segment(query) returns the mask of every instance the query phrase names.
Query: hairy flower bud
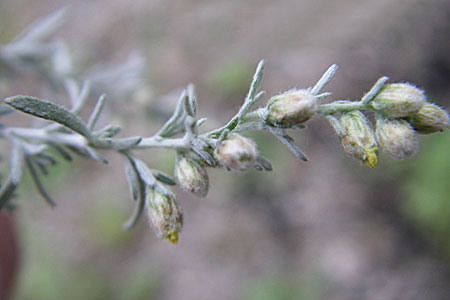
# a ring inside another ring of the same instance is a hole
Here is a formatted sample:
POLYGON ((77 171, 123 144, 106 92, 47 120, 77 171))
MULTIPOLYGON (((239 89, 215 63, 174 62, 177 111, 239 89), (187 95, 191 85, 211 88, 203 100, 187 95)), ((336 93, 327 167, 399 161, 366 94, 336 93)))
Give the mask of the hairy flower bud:
POLYGON ((407 120, 414 128, 417 132, 426 134, 431 133, 442 131, 449 128, 449 116, 447 112, 435 104, 428 103, 423 105, 417 113, 410 116, 407 120))
POLYGON ((258 152, 255 143, 249 139, 237 134, 234 134, 228 138, 221 142, 221 143, 215 150, 214 155, 218 162, 224 167, 228 170, 244 171, 250 168, 258 157, 258 152))
POLYGON ((167 190, 167 193, 163 193, 156 187, 148 187, 146 193, 146 197, 147 213, 150 224, 155 230, 159 238, 167 238, 171 243, 176 244, 178 241, 178 236, 181 231, 183 223, 182 209, 177 202, 175 194, 171 190, 167 190))
POLYGON ((377 119, 377 127, 375 133, 378 144, 382 151, 397 159, 403 159, 415 153, 418 149, 418 141, 414 130, 410 124, 406 121, 401 119, 377 119))
POLYGON ((359 111, 353 111, 342 115, 340 121, 342 128, 341 136, 340 137, 343 148, 348 154, 362 161, 363 163, 372 168, 376 166, 377 162, 377 151, 378 149, 374 133, 365 116, 359 111))
POLYGON ((305 122, 311 118, 318 110, 317 98, 307 90, 299 90, 289 91, 271 98, 267 105, 267 112, 266 122, 269 124, 281 127, 288 128, 305 122))
POLYGON ((177 158, 175 166, 174 175, 180 185, 184 190, 192 193, 199 197, 205 197, 208 191, 209 185, 209 180, 208 175, 205 168, 198 162, 183 155, 179 154, 177 158))
POLYGON ((426 102, 426 97, 423 91, 408 83, 394 83, 394 84, 386 84, 376 96, 371 103, 372 107, 377 111, 389 117, 397 118, 398 117, 405 117, 416 113, 426 102))

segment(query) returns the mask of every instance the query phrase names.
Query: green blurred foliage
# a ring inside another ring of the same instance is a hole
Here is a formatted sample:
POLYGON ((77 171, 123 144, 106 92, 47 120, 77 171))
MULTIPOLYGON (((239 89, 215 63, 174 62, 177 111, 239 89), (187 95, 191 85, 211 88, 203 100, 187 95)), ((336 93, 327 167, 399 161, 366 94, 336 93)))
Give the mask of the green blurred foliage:
MULTIPOLYGON (((96 201, 91 207, 86 217, 86 224, 90 230, 89 231, 89 237, 97 244, 106 249, 114 249, 125 248, 131 240, 136 234, 136 231, 126 231, 122 229, 122 224, 127 218, 128 209, 120 204, 125 202, 123 201, 120 202, 113 199, 103 199, 106 201, 96 201)), ((108 195, 101 195, 104 197, 108 195)))
POLYGON ((402 205, 402 209, 405 214, 429 242, 436 246, 446 258, 450 259, 450 166, 449 154, 450 144, 450 140, 448 132, 431 136, 425 136, 421 142, 422 148, 420 154, 411 163, 411 169, 406 178, 403 189, 407 196, 405 201, 402 205))
POLYGON ((22 287, 16 297, 16 299, 29 300, 36 299, 57 300, 64 299, 68 300, 89 299, 111 299, 104 278, 97 271, 90 268, 89 265, 69 266, 61 267, 65 265, 63 262, 55 262, 55 256, 45 258, 41 255, 39 260, 35 260, 27 266, 26 271, 21 278, 21 283, 22 287))
POLYGON ((325 292, 326 287, 326 283, 323 276, 314 270, 302 272, 302 275, 293 278, 283 274, 274 274, 270 276, 260 278, 251 283, 246 291, 244 299, 251 300, 310 300, 321 299, 325 292))
POLYGON ((221 99, 232 99, 236 101, 236 104, 240 104, 243 100, 244 95, 247 93, 248 87, 251 81, 253 69, 246 62, 231 59, 217 66, 212 72, 210 79, 210 84, 221 99))

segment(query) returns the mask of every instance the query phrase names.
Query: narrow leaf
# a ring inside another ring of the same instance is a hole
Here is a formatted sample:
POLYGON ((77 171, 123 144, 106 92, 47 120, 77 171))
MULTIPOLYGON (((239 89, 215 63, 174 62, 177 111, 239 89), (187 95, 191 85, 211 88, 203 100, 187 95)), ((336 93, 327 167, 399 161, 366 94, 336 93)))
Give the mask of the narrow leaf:
POLYGON ((40 180, 36 170, 30 158, 28 156, 26 159, 26 163, 30 174, 33 181, 38 191, 45 201, 52 207, 56 206, 56 204, 49 195, 44 188, 40 180))
POLYGON ((80 118, 63 107, 57 104, 44 100, 28 96, 13 96, 4 100, 4 102, 14 108, 30 115, 59 123, 86 137, 89 137, 89 131, 87 127, 80 118))
POLYGON ((256 161, 264 170, 268 171, 272 171, 272 164, 266 158, 262 156, 258 156, 256 160, 256 161))
POLYGON ((162 173, 164 172, 157 171, 155 177, 157 180, 168 185, 172 185, 172 186, 176 185, 176 181, 170 176, 166 174, 162 173))
POLYGON ((11 182, 15 185, 19 185, 22 176, 23 170, 24 156, 24 151, 22 147, 18 142, 14 142, 13 145, 11 152, 10 163, 10 178, 11 182))
POLYGON ((124 155, 123 154, 124 160, 125 170, 125 174, 126 178, 132 198, 133 200, 137 200, 139 192, 139 185, 137 172, 132 162, 128 156, 124 155))
POLYGON ((189 84, 187 88, 188 101, 190 108, 190 112, 192 112, 188 115, 192 115, 190 116, 195 117, 197 112, 197 99, 195 91, 195 88, 193 84, 189 84))
POLYGON ((93 148, 88 147, 84 147, 83 149, 89 157, 95 160, 104 164, 108 164, 108 160, 92 149, 93 148))
POLYGON ((134 210, 131 217, 123 224, 123 229, 128 230, 134 227, 137 223, 137 222, 140 218, 144 209, 146 201, 146 194, 147 190, 145 186, 145 184, 142 180, 138 179, 139 185, 139 194, 138 201, 136 201, 134 210))
POLYGON ((187 95, 187 91, 184 89, 179 98, 173 114, 160 129, 157 134, 162 137, 169 137, 181 132, 184 128, 184 120, 183 115, 185 112, 185 103, 187 95))
POLYGON ((148 167, 142 160, 135 158, 134 160, 134 164, 136 168, 136 170, 139 175, 139 176, 146 185, 150 186, 154 186, 156 182, 156 181, 151 171, 148 167))
POLYGON ((103 109, 105 103, 106 97, 105 93, 104 95, 103 93, 98 99, 96 104, 89 118, 87 125, 88 130, 91 131, 95 125, 103 109))
POLYGON ((36 21, 18 35, 15 42, 19 42, 23 43, 26 42, 30 42, 43 41, 54 33, 62 24, 65 21, 67 9, 63 8, 55 12, 36 21))
POLYGON ((0 210, 3 209, 8 202, 8 201, 12 196, 18 185, 18 184, 13 183, 11 180, 11 176, 8 176, 8 177, 5 182, 1 185, 0 194, 0 210))
POLYGON ((293 138, 288 135, 283 131, 285 130, 275 129, 269 126, 269 131, 276 137, 284 144, 285 144, 292 153, 299 159, 305 162, 309 160, 307 158, 295 144, 293 144, 293 138))
POLYGON ((72 157, 68 151, 61 146, 57 144, 53 143, 48 143, 48 145, 60 154, 64 159, 68 161, 72 161, 72 157))

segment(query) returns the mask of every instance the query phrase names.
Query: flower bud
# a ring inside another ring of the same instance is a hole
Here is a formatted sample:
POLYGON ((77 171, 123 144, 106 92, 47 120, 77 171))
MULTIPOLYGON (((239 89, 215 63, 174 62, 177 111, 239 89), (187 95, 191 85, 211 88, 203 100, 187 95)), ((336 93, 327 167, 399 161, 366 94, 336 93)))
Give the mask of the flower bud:
POLYGON ((178 236, 181 231, 183 223, 182 209, 177 202, 175 194, 171 190, 167 190, 167 193, 163 193, 156 187, 148 187, 146 193, 146 197, 147 213, 150 224, 155 230, 159 238, 167 238, 171 243, 176 244, 178 241, 178 236))
POLYGON ((406 121, 401 119, 377 119, 377 127, 375 133, 378 144, 382 151, 397 159, 403 159, 415 153, 418 149, 418 141, 414 130, 410 124, 406 121))
POLYGON ((176 165, 175 166, 174 175, 180 185, 184 190, 192 193, 199 197, 205 197, 208 191, 209 185, 209 180, 208 175, 205 168, 198 162, 183 155, 179 154, 177 157, 176 165))
POLYGON ((375 97, 371 103, 372 107, 377 111, 389 117, 397 118, 398 117, 405 117, 416 113, 426 102, 426 97, 423 91, 408 83, 396 83, 385 85, 375 97))
POLYGON ((372 168, 376 166, 377 162, 377 151, 378 149, 374 133, 365 116, 359 111, 353 111, 342 115, 340 121, 342 128, 341 137, 340 137, 343 148, 347 153, 357 159, 361 160, 363 163, 372 168))
POLYGON ((214 154, 215 157, 220 164, 228 170, 244 171, 250 168, 258 157, 258 152, 255 143, 249 139, 237 134, 235 134, 222 141, 220 145, 215 149, 214 154))
POLYGON ((447 112, 435 104, 428 103, 423 105, 417 113, 410 116, 407 120, 413 127, 417 132, 422 133, 432 133, 442 131, 449 128, 449 116, 447 112))
POLYGON ((311 118, 318 110, 317 98, 307 90, 300 90, 288 91, 282 94, 272 97, 267 104, 268 113, 265 121, 269 124, 281 127, 288 128, 305 122, 311 118))

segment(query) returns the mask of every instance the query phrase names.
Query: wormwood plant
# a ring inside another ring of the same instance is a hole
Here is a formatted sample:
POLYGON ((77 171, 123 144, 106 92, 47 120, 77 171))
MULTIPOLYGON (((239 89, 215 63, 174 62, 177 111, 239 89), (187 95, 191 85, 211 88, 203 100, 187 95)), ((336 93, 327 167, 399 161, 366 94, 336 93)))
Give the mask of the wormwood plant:
MULTIPOLYGON (((222 167, 229 171, 272 170, 271 163, 258 152, 256 143, 240 134, 247 131, 267 131, 284 144, 300 161, 308 161, 304 153, 296 146, 286 129, 306 129, 305 124, 313 117, 326 118, 335 130, 346 153, 372 168, 376 166, 380 150, 397 159, 403 159, 415 153, 418 148, 417 133, 432 133, 442 131, 449 127, 449 117, 446 111, 434 104, 428 102, 423 91, 409 83, 387 83, 388 77, 381 77, 362 98, 356 101, 338 100, 323 105, 323 100, 332 94, 323 90, 337 70, 337 65, 332 65, 313 86, 305 89, 293 90, 271 97, 266 105, 259 105, 266 93, 259 91, 265 61, 260 61, 257 67, 247 95, 238 111, 227 124, 215 130, 203 132, 199 129, 206 119, 197 117, 197 100, 193 84, 188 85, 182 92, 172 115, 153 136, 116 138, 121 128, 115 124, 97 128, 96 123, 105 103, 105 94, 99 97, 87 121, 81 119, 78 114, 85 108, 90 89, 88 84, 70 72, 70 67, 61 73, 60 63, 39 71, 47 75, 53 83, 62 85, 68 93, 71 103, 69 108, 36 97, 17 95, 4 99, 1 108, 2 115, 16 110, 51 122, 45 126, 30 128, 12 127, 2 124, 0 136, 10 142, 10 171, 0 188, 0 209, 5 208, 19 185, 23 172, 28 170, 40 194, 52 206, 56 205, 41 184, 41 175, 47 174, 47 168, 57 162, 57 156, 70 161, 73 153, 104 163, 108 162, 96 150, 108 150, 117 152, 123 159, 126 178, 135 207, 133 214, 124 225, 125 229, 133 228, 145 210, 149 221, 159 237, 177 243, 183 224, 182 210, 170 186, 178 184, 185 190, 201 197, 206 196, 209 186, 207 168, 222 167), (177 153, 173 177, 151 168, 137 154, 139 150, 164 147, 177 153), (368 120, 367 114, 374 114, 375 126, 368 120)), ((42 21, 18 39, 0 49, 0 59, 11 65, 30 64, 40 66, 41 56, 47 58, 64 57, 63 48, 53 46, 44 40, 60 20, 62 13, 58 12, 42 21), (40 46, 41 52, 36 52, 36 45, 40 46)))

